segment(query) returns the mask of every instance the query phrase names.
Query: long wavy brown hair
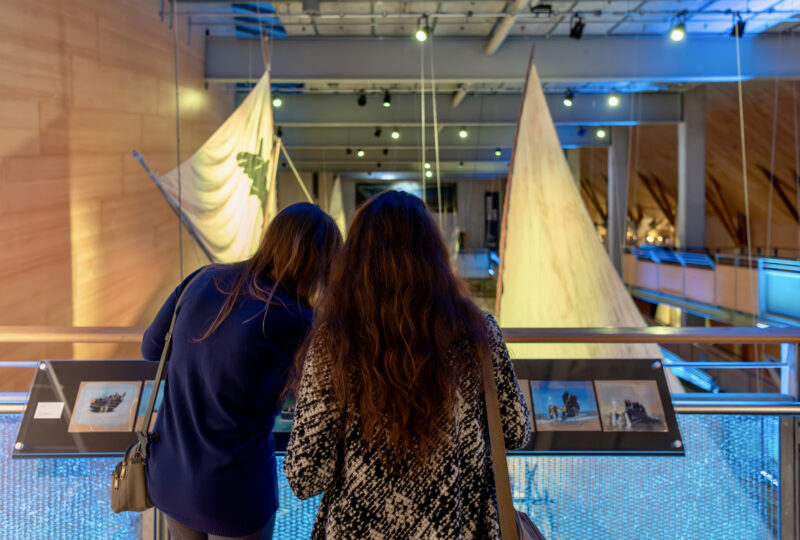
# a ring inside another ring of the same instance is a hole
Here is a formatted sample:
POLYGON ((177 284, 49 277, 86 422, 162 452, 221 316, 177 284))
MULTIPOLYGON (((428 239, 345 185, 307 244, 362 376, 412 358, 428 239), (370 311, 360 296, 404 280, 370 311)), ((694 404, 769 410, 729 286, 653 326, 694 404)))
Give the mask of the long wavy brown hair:
MULTIPOLYGON (((488 337, 482 314, 470 298, 466 285, 452 271, 449 255, 436 223, 420 198, 403 192, 388 191, 372 197, 356 213, 341 254, 335 262, 311 333, 305 344, 321 343, 331 364, 333 389, 339 408, 359 411, 364 442, 376 451, 384 464, 425 462, 442 432, 452 420, 454 393, 461 370, 466 369, 479 378, 477 358, 463 358, 452 354, 456 343, 467 341, 480 355, 488 354, 488 337)), ((295 370, 302 375, 302 350, 295 370)))
POLYGON ((227 297, 214 320, 201 339, 206 339, 223 323, 233 310, 238 299, 245 294, 265 303, 264 319, 278 286, 281 286, 299 302, 306 306, 311 306, 321 293, 330 272, 332 263, 342 247, 341 232, 333 219, 316 205, 308 203, 297 203, 286 207, 270 222, 257 251, 251 258, 239 264, 244 266, 229 287, 225 288, 219 282, 215 285, 227 297), (264 280, 273 281, 272 285, 264 287, 264 280))

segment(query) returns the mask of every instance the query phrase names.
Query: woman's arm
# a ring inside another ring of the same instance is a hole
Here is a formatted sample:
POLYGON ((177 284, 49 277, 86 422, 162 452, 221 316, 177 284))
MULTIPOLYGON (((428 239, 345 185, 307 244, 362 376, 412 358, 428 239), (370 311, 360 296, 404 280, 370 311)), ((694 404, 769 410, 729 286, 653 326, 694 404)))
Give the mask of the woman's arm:
POLYGON ((284 462, 284 470, 288 481, 295 494, 301 499, 306 499, 325 491, 333 482, 340 450, 341 423, 344 417, 336 402, 332 389, 330 369, 327 357, 320 343, 316 339, 311 345, 306 355, 301 381, 297 393, 295 415, 284 462))
POLYGON ((508 350, 497 322, 490 314, 486 314, 487 328, 490 352, 492 358, 497 389, 498 399, 506 449, 515 449, 524 446, 528 441, 531 434, 531 416, 521 390, 511 362, 508 350))

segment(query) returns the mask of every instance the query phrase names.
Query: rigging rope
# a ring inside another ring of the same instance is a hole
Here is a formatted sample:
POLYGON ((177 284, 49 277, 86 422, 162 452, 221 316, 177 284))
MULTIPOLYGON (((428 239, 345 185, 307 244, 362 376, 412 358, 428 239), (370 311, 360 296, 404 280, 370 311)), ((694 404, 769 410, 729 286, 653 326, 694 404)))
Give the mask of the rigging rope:
POLYGON ((440 168, 439 149, 438 120, 436 98, 436 83, 434 66, 433 43, 433 35, 431 35, 429 48, 431 92, 431 97, 433 108, 434 146, 435 158, 436 176, 438 212, 439 225, 441 230, 443 225, 442 223, 443 215, 442 208, 441 185, 440 168))
MULTIPOLYGON (((184 277, 183 244, 183 229, 182 196, 181 173, 181 141, 180 120, 179 97, 179 76, 178 53, 177 6, 179 0, 172 0, 172 7, 173 46, 174 64, 174 75, 176 118, 177 176, 178 218, 179 226, 178 230, 179 236, 179 267, 181 282, 184 277)), ((186 30, 191 32, 190 28, 186 30)))
POLYGON ((422 43, 420 47, 420 62, 421 72, 420 79, 421 101, 421 162, 420 166, 421 174, 422 196, 423 201, 426 201, 426 180, 425 173, 426 151, 425 128, 426 130, 425 105, 425 79, 424 56, 424 43, 422 43))
MULTIPOLYGON (((739 119, 740 137, 742 153, 742 167, 745 213, 745 222, 748 262, 748 269, 752 269, 752 245, 750 221, 749 193, 747 169, 745 130, 741 65, 741 59, 739 26, 734 19, 734 29, 736 45, 737 75, 737 85, 739 112, 739 119)), ((750 290, 752 305, 757 306, 755 274, 750 271, 750 290)), ((757 315, 754 313, 752 316, 754 322, 757 315)), ((738 16, 738 12, 734 15, 738 16)))
POLYGON ((770 159, 768 202, 767 225, 765 250, 768 257, 771 246, 772 218, 773 204, 774 182, 776 181, 775 172, 775 160, 776 148, 778 103, 779 89, 777 77, 774 82, 773 124, 772 127, 772 137, 770 159))
MULTIPOLYGON (((797 207, 800 211, 800 131, 798 128, 798 107, 797 82, 793 82, 793 105, 795 152, 795 167, 794 171, 795 177, 796 201, 797 207)), ((798 223, 798 237, 800 240, 800 223, 798 223)))

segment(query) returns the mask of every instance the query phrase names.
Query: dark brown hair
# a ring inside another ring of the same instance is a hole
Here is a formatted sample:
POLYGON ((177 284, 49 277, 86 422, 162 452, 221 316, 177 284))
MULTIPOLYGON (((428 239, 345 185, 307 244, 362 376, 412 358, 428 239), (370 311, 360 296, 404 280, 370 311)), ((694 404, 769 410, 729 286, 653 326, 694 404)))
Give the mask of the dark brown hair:
POLYGON ((206 339, 218 328, 231 313, 239 297, 246 295, 265 302, 265 311, 272 301, 276 288, 280 285, 304 305, 311 306, 321 292, 329 275, 331 264, 342 247, 342 236, 334 220, 317 206, 309 203, 297 203, 284 208, 269 224, 258 249, 251 258, 241 263, 244 267, 234 280, 229 289, 223 290, 218 282, 216 287, 228 297, 212 323, 201 339, 206 339), (275 282, 272 286, 265 288, 260 283, 266 278, 275 282))
MULTIPOLYGON (((453 346, 460 341, 473 345, 480 355, 488 354, 488 337, 482 314, 470 298, 465 283, 452 272, 449 255, 437 226, 421 199, 403 192, 387 191, 370 199, 356 213, 342 252, 335 262, 306 347, 313 341, 321 343, 330 362, 333 388, 338 405, 344 410, 355 408, 360 414, 364 442, 376 451, 384 464, 397 464, 410 458, 412 463, 424 462, 432 450, 440 433, 452 420, 454 393, 461 370, 466 369, 479 378, 477 357, 464 358, 453 355, 453 346)), ((303 354, 297 358, 296 372, 302 374, 303 354)))

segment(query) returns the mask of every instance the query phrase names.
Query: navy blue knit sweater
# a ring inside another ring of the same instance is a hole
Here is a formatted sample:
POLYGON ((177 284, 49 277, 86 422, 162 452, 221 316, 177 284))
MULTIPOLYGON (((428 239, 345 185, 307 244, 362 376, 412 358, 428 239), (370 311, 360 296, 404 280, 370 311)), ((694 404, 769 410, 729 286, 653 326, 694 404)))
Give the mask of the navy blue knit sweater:
MULTIPOLYGON (((286 291, 279 287, 264 319, 265 304, 249 297, 240 298, 230 315, 208 339, 197 341, 209 327, 226 298, 216 287, 215 278, 224 288, 244 267, 240 265, 206 267, 188 287, 179 307, 173 335, 173 346, 169 359, 164 399, 159 411, 147 466, 148 492, 155 506, 186 526, 210 534, 235 537, 250 534, 264 527, 278 508, 277 476, 272 427, 280 409, 279 396, 295 353, 305 336, 311 323, 311 312, 297 303, 286 291)), ((171 294, 146 332, 142 344, 143 358, 154 361, 159 360, 177 298, 193 273, 171 294)))

